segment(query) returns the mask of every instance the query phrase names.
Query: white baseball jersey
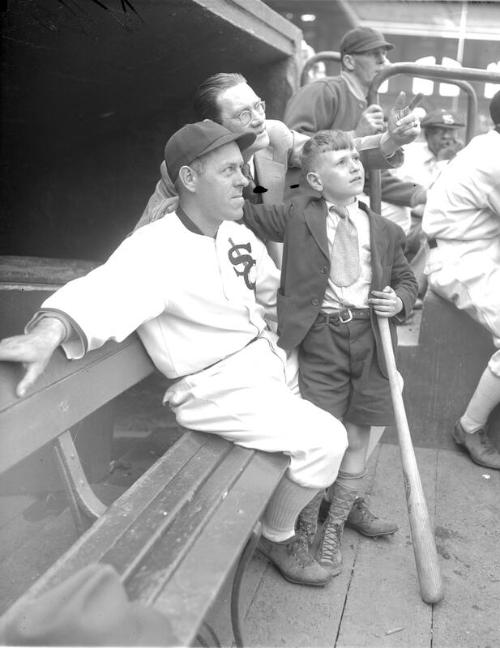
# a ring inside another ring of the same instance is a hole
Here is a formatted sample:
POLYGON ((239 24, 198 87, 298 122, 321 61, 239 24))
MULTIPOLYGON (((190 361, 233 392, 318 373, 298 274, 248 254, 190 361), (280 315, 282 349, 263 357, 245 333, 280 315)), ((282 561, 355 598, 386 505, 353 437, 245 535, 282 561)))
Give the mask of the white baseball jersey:
MULTIPOLYGON (((146 227, 139 229, 121 244, 105 264, 85 276, 67 284, 44 302, 43 307, 63 310, 79 325, 86 337, 89 350, 97 348, 110 338, 119 342, 136 329, 156 366, 170 379, 196 372, 241 349, 267 327, 266 317, 276 321, 275 306, 279 275, 262 242, 242 224, 226 221, 221 224, 215 238, 202 235, 187 227, 176 214, 172 213, 146 227)), ((69 358, 80 358, 86 351, 80 342, 69 341, 63 345, 69 358)))
MULTIPOLYGON (((109 339, 121 341, 136 328, 155 365, 169 378, 179 378, 168 389, 164 399, 173 410, 179 424, 189 428, 219 435, 242 446, 272 452, 282 452, 290 456, 289 478, 301 486, 317 489, 325 488, 335 480, 347 443, 346 431, 342 423, 321 409, 295 395, 286 384, 287 361, 285 352, 276 345, 276 335, 267 329, 267 318, 276 320, 275 305, 279 274, 264 245, 244 225, 226 221, 221 224, 215 238, 199 234, 180 211, 139 229, 121 244, 105 264, 84 277, 69 283, 44 302, 43 307, 66 312, 82 330, 89 349, 97 348, 109 339)), ((62 345, 69 359, 81 357, 87 349, 82 341, 71 339, 62 345)))
POLYGON ((429 191, 422 223, 423 229, 429 238, 433 238, 460 242, 484 241, 490 239, 500 245, 500 134, 493 130, 485 134, 477 136, 444 168, 438 180, 429 191))
MULTIPOLYGON (((437 240, 437 247, 431 249, 426 269, 430 287, 444 298, 452 301, 460 309, 465 310, 491 332, 495 346, 500 349, 500 134, 494 130, 474 138, 445 168, 429 192, 422 223, 423 230, 429 238, 437 240)), ((500 376, 500 350, 490 358, 489 366, 493 373, 500 376)))

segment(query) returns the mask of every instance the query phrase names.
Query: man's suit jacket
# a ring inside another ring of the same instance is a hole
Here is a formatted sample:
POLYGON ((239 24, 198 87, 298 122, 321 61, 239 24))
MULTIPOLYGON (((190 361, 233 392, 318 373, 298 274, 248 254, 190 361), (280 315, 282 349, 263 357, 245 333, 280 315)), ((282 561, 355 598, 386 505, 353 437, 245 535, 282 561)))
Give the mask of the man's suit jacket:
MULTIPOLYGON (((326 226, 327 210, 325 201, 321 198, 309 197, 297 201, 287 208, 278 206, 270 207, 245 203, 244 222, 261 238, 283 241, 284 249, 280 288, 278 294, 278 323, 279 345, 288 350, 300 344, 318 316, 327 287, 330 270, 330 258, 326 226)), ((399 226, 371 211, 367 206, 360 202, 360 207, 366 211, 369 217, 372 276, 371 290, 382 290, 386 285, 390 285, 403 302, 403 311, 389 321, 394 348, 396 345, 395 319, 404 320, 410 313, 417 296, 417 283, 404 255, 405 235, 399 226)), ((377 357, 382 372, 387 375, 376 317, 372 309, 371 320, 377 346, 377 357)))
MULTIPOLYGON (((254 162, 258 184, 267 190, 261 194, 264 205, 269 205, 282 203, 284 199, 287 169, 294 167, 300 167, 300 157, 303 145, 310 137, 289 129, 283 122, 275 120, 266 120, 266 127, 270 142, 267 148, 256 151, 254 155, 254 162)), ((140 227, 162 216, 164 212, 164 200, 177 195, 174 185, 170 178, 164 160, 160 167, 161 178, 157 183, 154 192, 150 198, 142 215, 135 228, 140 227)), ((380 149, 381 134, 356 139, 355 143, 360 153, 363 164, 368 168, 384 168, 400 165, 404 156, 400 150, 388 159, 383 154, 380 149)))

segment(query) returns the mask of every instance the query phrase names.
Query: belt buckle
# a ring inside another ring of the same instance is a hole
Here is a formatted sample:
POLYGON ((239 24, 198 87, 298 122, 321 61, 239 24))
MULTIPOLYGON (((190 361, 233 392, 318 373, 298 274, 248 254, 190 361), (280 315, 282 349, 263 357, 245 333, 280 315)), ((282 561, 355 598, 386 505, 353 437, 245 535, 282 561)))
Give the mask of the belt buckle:
POLYGON ((343 310, 338 314, 338 316, 340 323, 346 323, 350 322, 353 318, 353 316, 352 311, 348 308, 343 310), (347 313, 347 318, 343 320, 343 313, 347 313))

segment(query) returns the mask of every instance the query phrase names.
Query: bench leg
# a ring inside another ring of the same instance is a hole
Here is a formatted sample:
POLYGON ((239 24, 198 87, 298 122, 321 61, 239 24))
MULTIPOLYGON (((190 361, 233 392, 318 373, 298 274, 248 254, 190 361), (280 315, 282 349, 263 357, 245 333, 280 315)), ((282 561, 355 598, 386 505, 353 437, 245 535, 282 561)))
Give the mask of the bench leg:
POLYGON ((244 644, 241 631, 240 606, 240 594, 243 575, 253 555, 260 538, 262 530, 262 525, 259 521, 255 526, 249 539, 240 557, 234 576, 231 595, 231 621, 235 643, 238 648, 243 648, 244 644))
POLYGON ((104 513, 107 507, 96 497, 88 482, 82 466, 69 429, 59 436, 54 447, 56 462, 62 478, 68 497, 71 510, 77 530, 81 534, 88 526, 88 520, 94 521, 104 513))

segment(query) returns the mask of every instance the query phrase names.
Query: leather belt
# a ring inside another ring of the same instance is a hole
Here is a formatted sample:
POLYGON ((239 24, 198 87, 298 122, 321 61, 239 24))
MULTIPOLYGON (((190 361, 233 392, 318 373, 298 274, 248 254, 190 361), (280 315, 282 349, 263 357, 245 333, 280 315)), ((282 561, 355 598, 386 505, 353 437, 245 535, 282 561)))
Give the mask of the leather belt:
POLYGON ((366 320, 370 319, 370 308, 345 308, 341 310, 328 313, 320 312, 318 315, 317 320, 321 322, 323 321, 329 324, 347 323, 353 320, 360 320, 364 319, 366 320))

